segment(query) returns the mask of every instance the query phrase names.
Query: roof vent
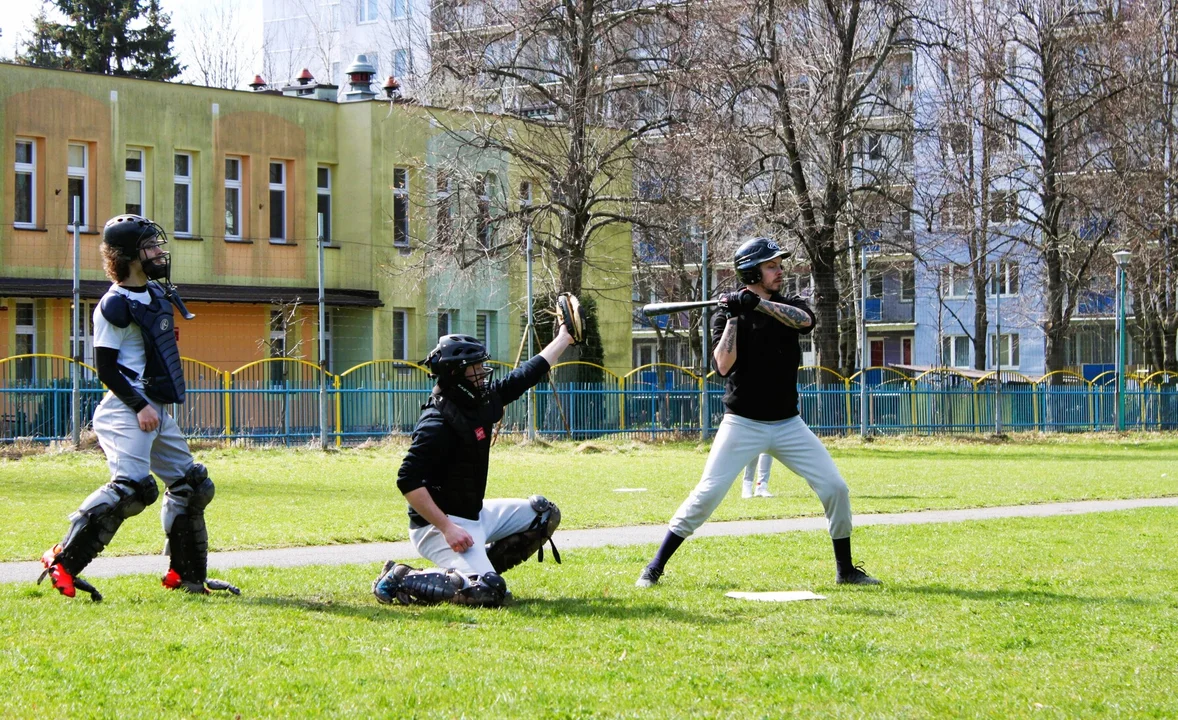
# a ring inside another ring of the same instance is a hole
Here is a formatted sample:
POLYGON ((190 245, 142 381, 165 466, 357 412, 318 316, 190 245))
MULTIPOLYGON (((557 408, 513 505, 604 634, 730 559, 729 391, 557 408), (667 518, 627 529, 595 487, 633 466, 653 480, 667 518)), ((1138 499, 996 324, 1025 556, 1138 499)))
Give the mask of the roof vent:
POLYGON ((349 78, 350 88, 345 96, 345 101, 354 101, 374 99, 376 95, 371 89, 372 78, 376 73, 376 68, 370 64, 366 55, 362 54, 356 56, 355 60, 345 71, 349 78))

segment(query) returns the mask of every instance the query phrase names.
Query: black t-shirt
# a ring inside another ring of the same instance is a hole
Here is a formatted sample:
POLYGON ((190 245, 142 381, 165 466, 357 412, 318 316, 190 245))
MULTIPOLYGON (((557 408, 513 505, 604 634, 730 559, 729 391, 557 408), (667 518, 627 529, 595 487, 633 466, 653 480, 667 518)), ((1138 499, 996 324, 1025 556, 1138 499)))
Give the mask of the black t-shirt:
MULTIPOLYGON (((736 360, 728 375, 723 402, 728 412, 748 419, 771 422, 787 419, 798 415, 797 371, 801 363, 800 335, 809 334, 814 326, 800 330, 794 329, 763 313, 755 311, 738 318, 736 360)), ((712 317, 712 347, 717 346, 730 317, 727 311, 721 310, 712 317)), ((801 308, 815 320, 813 313, 801 298, 774 294, 770 300, 801 308)))
MULTIPOLYGON (((449 419, 436 402, 436 396, 427 404, 414 430, 410 447, 399 470, 397 486, 403 494, 425 486, 435 503, 446 514, 473 520, 478 520, 485 494, 491 443, 494 423, 501 419, 503 407, 517 399, 543 378, 550 368, 548 362, 541 356, 537 355, 509 373, 506 377, 490 382, 486 397, 495 399, 477 408, 463 408, 452 404, 449 412, 455 415, 449 419)), ((417 528, 428 523, 410 507, 409 512, 411 524, 417 528)))

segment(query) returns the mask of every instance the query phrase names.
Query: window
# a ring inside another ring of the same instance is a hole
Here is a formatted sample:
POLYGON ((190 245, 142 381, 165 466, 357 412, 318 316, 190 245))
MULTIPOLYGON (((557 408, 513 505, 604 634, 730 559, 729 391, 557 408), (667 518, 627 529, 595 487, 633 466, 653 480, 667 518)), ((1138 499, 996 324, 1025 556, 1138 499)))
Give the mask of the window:
POLYGON ((439 309, 437 321, 438 338, 447 335, 452 334, 454 326, 457 320, 457 310, 439 309))
POLYGON ((879 270, 867 270, 868 286, 868 298, 882 298, 884 291, 884 281, 883 272, 879 270))
POLYGON ((141 148, 128 148, 126 152, 125 169, 125 213, 136 215, 144 215, 146 181, 145 176, 145 161, 146 151, 141 148))
POLYGON ((393 18, 404 18, 408 16, 409 11, 408 0, 393 0, 392 5, 393 18))
MULTIPOLYGON (((16 307, 13 355, 30 355, 37 352, 36 341, 36 322, 35 305, 31 302, 17 302, 16 307)), ((15 361, 15 380, 29 382, 36 380, 36 371, 35 358, 27 357, 15 361)))
POLYGON ((946 266, 943 270, 943 296, 949 298, 963 298, 968 296, 971 282, 969 267, 954 264, 946 266))
POLYGON ((1019 334, 1001 334, 1001 342, 996 346, 997 335, 990 334, 989 339, 989 363, 991 367, 995 367, 994 358, 998 358, 1000 364, 1004 367, 1016 368, 1020 365, 1019 350, 1019 334))
POLYGON ((75 225, 74 208, 76 197, 79 203, 80 215, 77 219, 80 231, 87 231, 90 208, 88 206, 89 187, 88 178, 88 146, 84 144, 69 143, 68 147, 67 192, 67 207, 68 229, 73 230, 75 225))
POLYGON ((942 131, 942 150, 953 155, 962 155, 966 153, 968 148, 968 128, 964 123, 956 122, 952 122, 943 126, 942 131))
POLYGON ((31 139, 16 138, 14 171, 15 170, 14 226, 28 228, 36 227, 37 217, 36 213, 37 203, 37 172, 36 141, 31 139))
POLYGON ((948 229, 960 229, 969 226, 970 207, 965 198, 957 194, 945 196, 941 213, 941 227, 948 229))
POLYGON ((326 244, 332 244, 332 207, 331 168, 320 166, 317 170, 317 213, 320 217, 321 226, 317 226, 317 230, 320 234, 322 241, 326 244))
POLYGON ((476 315, 476 338, 483 344, 487 351, 488 355, 494 356, 493 341, 493 332, 495 313, 494 311, 478 311, 476 315))
POLYGON ((1016 190, 992 190, 990 194, 990 222, 997 225, 1006 225, 1019 221, 1019 211, 1018 194, 1016 190))
POLYGON ((491 198, 493 190, 494 176, 489 174, 481 177, 478 184, 479 194, 477 203, 478 209, 477 238, 480 248, 489 249, 494 245, 494 228, 491 210, 491 198))
POLYGON ((225 161, 225 239, 239 240, 243 237, 242 214, 243 161, 241 157, 227 157, 225 161))
MULTIPOLYGON (((333 366, 333 318, 331 310, 325 310, 322 330, 323 340, 323 355, 320 361, 321 368, 331 373, 333 366)), ((315 346, 318 348, 318 341, 315 346)))
POLYGON ((287 165, 285 161, 271 161, 269 165, 269 240, 274 241, 285 241, 287 237, 286 228, 286 187, 287 165))
POLYGON ((915 295, 915 276, 914 269, 910 267, 900 269, 900 302, 913 302, 915 295))
POLYGON ((906 365, 912 365, 912 359, 913 337, 903 337, 901 340, 901 364, 906 365))
POLYGON ((393 172, 393 245, 399 247, 408 247, 410 242, 409 229, 409 197, 408 168, 396 167, 393 172))
POLYGON ((193 159, 191 154, 185 153, 175 153, 174 158, 174 235, 179 236, 191 236, 193 232, 192 225, 192 197, 193 175, 193 159))
POLYGON ((970 364, 970 337, 962 335, 956 336, 945 336, 942 340, 942 355, 941 362, 943 366, 949 367, 968 368, 970 364))
POLYGON ((392 353, 393 359, 404 360, 408 357, 407 332, 407 311, 403 310, 394 310, 393 314, 392 353))
POLYGON ((1004 296, 1013 296, 1019 294, 1019 263, 1014 261, 1003 261, 999 263, 991 263, 989 267, 990 279, 989 295, 993 296, 999 293, 1004 296))
POLYGON ((92 366, 94 365, 93 326, 93 312, 95 308, 95 303, 89 302, 80 303, 79 324, 81 332, 79 336, 72 324, 72 316, 66 320, 71 325, 70 338, 70 352, 73 352, 73 342, 77 339, 83 362, 92 366))
POLYGON ((406 50, 400 49, 394 51, 393 58, 394 58, 393 67, 393 75, 399 78, 404 77, 408 71, 408 55, 406 50))
MULTIPOLYGON (((286 354, 286 331, 287 327, 286 318, 282 310, 272 310, 270 314, 269 335, 269 358, 284 358, 286 354)), ((270 381, 272 385, 282 385, 285 381, 285 362, 272 362, 268 364, 270 371, 270 381)))
POLYGON ((436 204, 436 242, 440 245, 448 245, 452 239, 453 216, 452 189, 452 181, 449 173, 439 169, 437 175, 436 204))
MULTIPOLYGON (((358 22, 362 23, 375 22, 378 18, 378 4, 377 0, 358 0, 358 9, 359 13, 358 22)), ((369 61, 372 62, 372 55, 369 55, 369 61)))

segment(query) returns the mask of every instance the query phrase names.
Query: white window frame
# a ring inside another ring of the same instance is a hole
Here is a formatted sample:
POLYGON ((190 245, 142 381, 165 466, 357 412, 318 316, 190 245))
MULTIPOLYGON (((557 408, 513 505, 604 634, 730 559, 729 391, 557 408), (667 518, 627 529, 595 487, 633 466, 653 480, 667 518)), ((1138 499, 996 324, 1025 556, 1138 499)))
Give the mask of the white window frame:
POLYGON ((410 175, 408 167, 396 166, 393 170, 393 247, 409 247, 411 243, 410 230, 410 175), (403 207, 403 212, 398 211, 399 206, 403 207))
MULTIPOLYGON (((330 166, 318 165, 316 171, 316 201, 316 218, 318 218, 320 203, 325 201, 327 206, 323 230, 324 245, 331 245, 333 241, 332 229, 333 215, 332 190, 332 170, 330 166), (326 172, 326 187, 320 183, 320 172, 326 172)), ((316 234, 320 231, 316 220, 316 234)))
POLYGON ((1019 261, 1004 260, 989 264, 990 276, 988 286, 988 296, 993 298, 1000 289, 1002 297, 1018 297, 1020 281, 1019 274, 1020 270, 1019 261))
POLYGON ((176 221, 175 202, 173 212, 173 220, 174 224, 173 235, 177 237, 193 237, 193 191, 194 158, 193 153, 185 152, 175 152, 173 160, 173 175, 174 191, 173 198, 175 198, 175 191, 183 188, 186 198, 185 206, 186 210, 185 224, 183 230, 176 221), (180 157, 187 158, 187 175, 180 175, 175 171, 176 161, 180 157))
POLYGON ((914 302, 915 296, 915 271, 914 267, 901 267, 899 271, 899 302, 906 303, 914 302))
POLYGON ((268 164, 267 170, 268 184, 268 213, 269 217, 268 228, 269 242, 277 244, 282 244, 288 242, 288 217, 287 188, 289 173, 289 163, 285 160, 272 160, 268 164), (278 235, 274 233, 275 193, 279 193, 282 205, 280 215, 282 226, 278 235), (275 167, 281 168, 281 182, 275 183, 272 179, 272 174, 275 167))
POLYGON ((967 368, 971 367, 970 359, 972 343, 968 335, 943 335, 942 340, 942 363, 945 367, 962 368, 967 368), (964 358, 958 357, 959 342, 964 348, 964 358))
POLYGON ((1013 189, 993 189, 990 194, 991 205, 989 219, 991 225, 1000 226, 1009 226, 1019 221, 1020 209, 1018 191, 1013 189))
POLYGON ((375 23, 379 18, 379 0, 358 0, 357 5, 358 16, 357 24, 375 23))
POLYGON ((77 229, 82 232, 88 232, 90 228, 89 223, 90 210, 89 205, 89 143, 83 143, 70 142, 67 147, 67 230, 72 232, 75 224, 68 222, 69 217, 73 212, 72 202, 69 201, 68 180, 73 179, 81 179, 82 183, 81 200, 81 223, 77 229), (80 166, 68 165, 68 148, 79 147, 83 150, 82 157, 84 163, 80 166))
POLYGON ((231 234, 228 219, 230 214, 227 206, 225 210, 226 215, 225 234, 226 240, 243 240, 244 228, 243 179, 245 163, 243 156, 234 156, 226 155, 225 160, 225 194, 227 199, 232 192, 237 197, 237 212, 234 225, 237 232, 231 234), (231 162, 237 165, 236 179, 229 179, 228 168, 231 162))
POLYGON ((405 310, 393 310, 392 337, 392 353, 393 359, 400 360, 406 360, 408 357, 408 339, 409 323, 408 312, 405 310), (397 329, 399 324, 401 329, 399 335, 397 329))
POLYGON ((946 195, 940 215, 940 224, 943 229, 960 230, 969 226, 972 209, 967 201, 959 194, 946 195))
POLYGON ((334 320, 332 311, 329 309, 325 309, 324 314, 324 321, 322 331, 324 352, 324 356, 320 359, 322 368, 330 372, 334 366, 334 351, 333 334, 334 320))
POLYGON ((476 241, 479 247, 485 250, 493 247, 495 243, 495 221, 492 201, 493 187, 496 179, 493 173, 487 173, 478 177, 478 187, 476 225, 476 241))
POLYGON ((391 7, 392 17, 395 19, 403 19, 409 17, 410 9, 409 0, 392 0, 391 7))
POLYGON ((17 145, 26 144, 30 147, 30 162, 26 163, 14 161, 14 204, 13 208, 14 218, 13 226, 17 228, 36 228, 38 216, 37 195, 37 140, 33 138, 21 137, 17 136, 13 142, 14 158, 17 145), (29 218, 27 221, 15 219, 16 207, 15 187, 16 183, 16 175, 26 174, 29 176, 30 188, 29 218))
MULTIPOLYGON (((80 315, 82 335, 78 338, 81 342, 83 362, 93 367, 95 365, 94 356, 93 333, 93 312, 95 308, 95 302, 83 301, 80 305, 80 315)), ((73 328, 72 313, 69 322, 71 326, 69 353, 73 351, 73 345, 77 328, 73 328)))
MULTIPOLYGON (((30 336, 29 355, 38 353, 37 340, 37 321, 36 302, 31 301, 17 301, 14 305, 14 347, 19 336, 30 336), (32 323, 20 323, 20 317, 22 306, 31 308, 30 317, 32 323)), ((37 364, 35 359, 27 358, 17 362, 15 370, 19 377, 22 363, 28 368, 28 377, 16 379, 31 382, 37 381, 37 364)), ((12 355, 26 354, 13 352, 12 355)))
POLYGON ((452 197, 454 197, 453 180, 449 172, 439 169, 437 173, 435 196, 436 207, 435 218, 435 241, 439 244, 447 244, 453 240, 453 228, 454 218, 452 197))
POLYGON ((437 321, 438 339, 446 335, 453 334, 455 325, 457 324, 457 315, 458 311, 454 309, 439 308, 437 312, 437 321))
POLYGON ((953 263, 945 266, 942 271, 942 278, 943 296, 948 299, 963 299, 969 296, 972 285, 968 266, 953 263))
POLYGON ((995 334, 991 333, 988 337, 989 343, 989 349, 988 366, 996 369, 999 353, 1006 355, 1001 364, 1003 368, 1016 369, 1020 367, 1021 358, 1019 337, 1019 333, 1002 333, 1000 346, 995 334))
POLYGON ((408 74, 409 60, 408 50, 404 49, 397 49, 393 51, 393 59, 392 74, 398 78, 402 78, 408 74))
POLYGON ((125 170, 124 206, 127 214, 135 214, 145 217, 149 215, 146 206, 147 166, 147 147, 127 146, 125 150, 125 162, 131 160, 132 153, 138 153, 140 171, 125 170), (139 212, 133 212, 127 205, 129 190, 128 184, 137 182, 139 186, 138 202, 139 212))

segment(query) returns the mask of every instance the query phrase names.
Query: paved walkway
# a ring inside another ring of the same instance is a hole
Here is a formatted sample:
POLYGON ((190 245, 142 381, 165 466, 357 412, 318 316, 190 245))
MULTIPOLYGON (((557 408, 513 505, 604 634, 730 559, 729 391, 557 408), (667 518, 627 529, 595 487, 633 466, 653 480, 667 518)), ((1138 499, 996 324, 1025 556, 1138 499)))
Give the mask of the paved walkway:
MULTIPOLYGON (((1178 507, 1178 497, 1165 498, 1089 501, 967 509, 855 515, 854 522, 857 527, 876 525, 907 525, 1025 517, 1039 517, 1106 512, 1152 507, 1178 507)), ((210 553, 209 568, 216 570, 254 566, 289 567, 308 565, 336 565, 381 562, 391 558, 403 559, 417 556, 411 543, 399 542, 220 552, 210 553)), ((555 537, 558 549, 649 544, 659 543, 667 530, 665 524, 559 531, 555 537)), ((827 529, 824 517, 806 518, 718 522, 707 523, 696 532, 697 537, 754 535, 827 529)), ((107 577, 131 574, 163 574, 167 569, 167 559, 162 555, 97 558, 85 571, 85 577, 107 577)), ((0 563, 0 582, 33 582, 42 570, 39 562, 0 563)))

